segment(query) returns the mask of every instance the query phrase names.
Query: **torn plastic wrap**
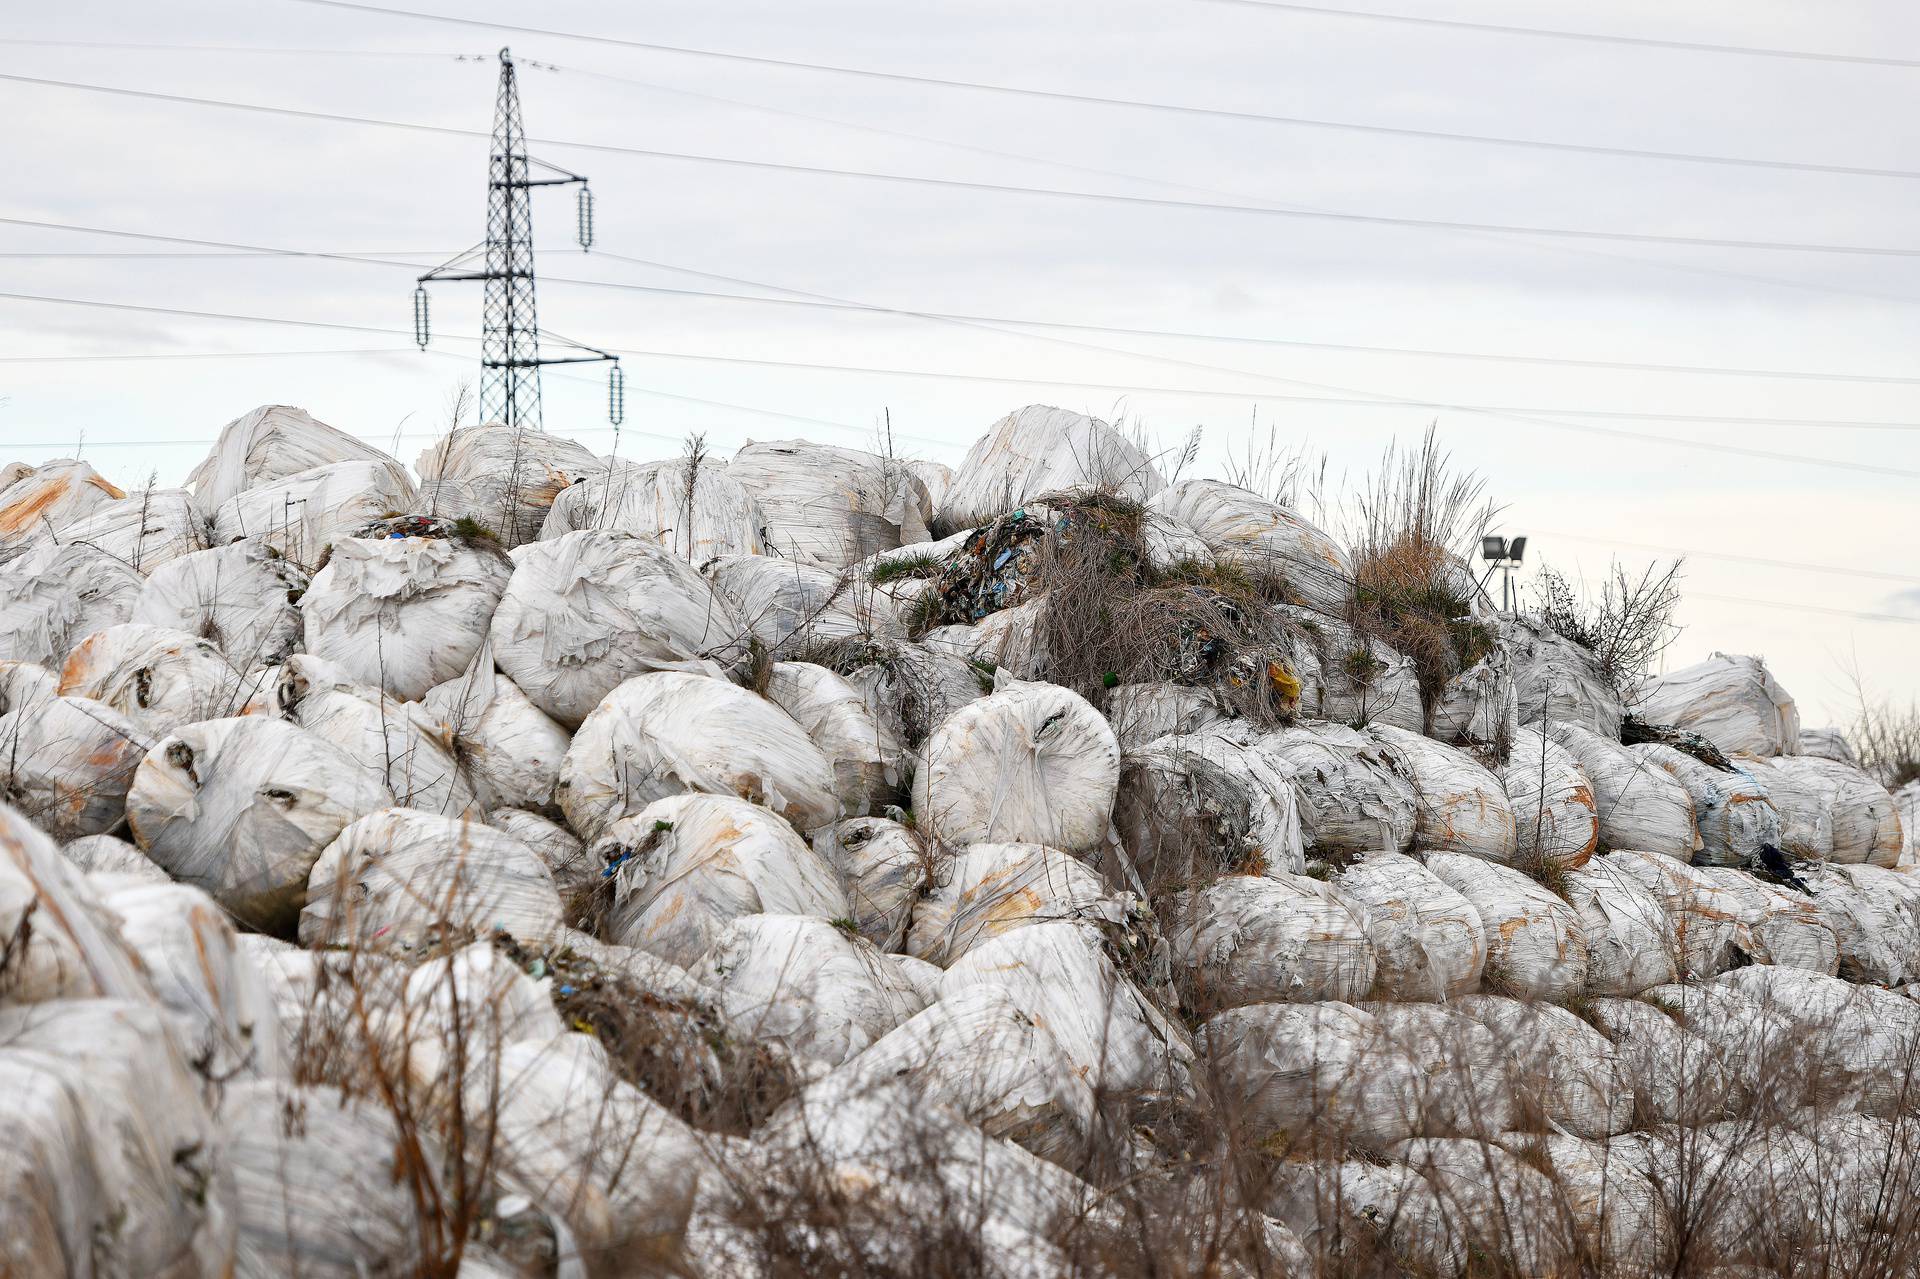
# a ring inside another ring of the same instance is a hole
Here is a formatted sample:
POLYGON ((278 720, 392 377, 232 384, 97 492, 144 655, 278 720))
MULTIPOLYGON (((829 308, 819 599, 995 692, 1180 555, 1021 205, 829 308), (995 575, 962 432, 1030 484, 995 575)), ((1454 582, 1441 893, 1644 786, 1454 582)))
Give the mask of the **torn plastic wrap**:
POLYGON ((905 748, 874 716, 862 696, 847 680, 826 668, 808 663, 774 662, 766 681, 765 696, 802 728, 832 766, 835 793, 845 816, 863 816, 904 797, 901 791, 905 748))
POLYGON ((1066 852, 1033 844, 982 843, 969 846, 944 866, 913 908, 907 943, 908 954, 945 967, 982 941, 1037 922, 1055 919, 1103 919, 1119 922, 1124 910, 1095 870, 1066 852))
POLYGON ((659 800, 690 792, 737 797, 763 805, 805 832, 830 824, 841 816, 832 762, 777 704, 723 680, 673 671, 636 676, 615 689, 578 729, 562 767, 555 798, 575 832, 592 842, 613 822, 659 800))
POLYGON ((948 530, 981 525, 1047 492, 1084 488, 1115 491, 1135 501, 1146 501, 1166 483, 1145 452, 1103 421, 1064 409, 1032 404, 1000 420, 973 444, 958 468, 939 508, 939 524, 948 530))
POLYGON ((384 689, 405 701, 419 701, 430 688, 459 676, 486 643, 492 616, 514 568, 511 561, 495 545, 436 537, 352 538, 337 541, 325 567, 316 573, 300 602, 305 652, 335 664, 355 681, 384 689))
POLYGON ((1594 996, 1631 997, 1653 986, 1673 982, 1679 978, 1680 937, 1661 897, 1621 864, 1604 855, 1566 873, 1562 893, 1579 918, 1587 943, 1589 962, 1587 993, 1594 996))
POLYGON ((1656 762, 1619 743, 1574 724, 1556 723, 1547 726, 1550 738, 1573 756, 1591 784, 1598 819, 1600 847, 1654 853, 1689 862, 1700 843, 1691 798, 1681 782, 1656 762))
POLYGON ((1825 791, 1813 775, 1774 765, 1781 760, 1797 757, 1780 757, 1770 760, 1748 755, 1737 755, 1731 762, 1763 784, 1780 818, 1780 849, 1792 857, 1820 861, 1830 860, 1834 850, 1833 817, 1825 791))
POLYGON ((1377 968, 1364 911, 1333 886, 1303 875, 1224 875, 1176 908, 1182 924, 1169 943, 1199 1006, 1214 1009, 1279 1002, 1357 1001, 1372 989, 1377 968))
POLYGON ((472 518, 512 547, 536 538, 555 499, 568 487, 604 472, 608 465, 576 441, 520 427, 491 423, 456 428, 421 451, 413 466, 422 481, 419 506, 436 515, 472 518))
POLYGON ((1289 601, 1333 618, 1343 617, 1352 594, 1353 567, 1347 551, 1330 536, 1288 508, 1247 490, 1218 480, 1187 479, 1159 491, 1149 499, 1149 509, 1194 531, 1222 562, 1233 564, 1259 577, 1278 579, 1289 601))
POLYGON ((1799 753, 1800 722, 1792 697, 1782 688, 1759 658, 1715 653, 1704 661, 1644 682, 1632 699, 1631 710, 1642 722, 1677 726, 1701 734, 1727 754, 1742 753, 1768 757, 1799 753))
POLYGON ((975 623, 935 627, 921 636, 920 643, 928 649, 965 661, 977 669, 1003 671, 1013 678, 1025 680, 1045 680, 1051 660, 1044 645, 1048 598, 1044 595, 1024 603, 995 611, 975 623))
POLYGON ((1510 655, 1496 643, 1481 659, 1449 679, 1435 701, 1427 735, 1453 745, 1495 746, 1512 741, 1521 723, 1510 655))
POLYGON ((1002 679, 993 694, 963 707, 931 734, 913 784, 914 811, 921 829, 934 839, 957 846, 983 842, 1030 842, 1073 851, 1093 849, 1106 835, 1119 777, 1119 746, 1105 719, 1077 694, 1058 686, 1002 679))
POLYGON ((1488 956, 1483 972, 1483 987, 1490 993, 1508 993, 1527 999, 1563 1000, 1586 991, 1589 965, 1585 936, 1576 913, 1564 900, 1517 870, 1463 855, 1440 853, 1427 858, 1427 868, 1469 900, 1480 916, 1489 936, 1488 956))
POLYGON ((745 625, 694 570, 647 539, 620 532, 580 532, 516 548, 513 574, 495 612, 490 631, 496 664, 538 707, 568 729, 576 728, 607 694, 631 676, 660 669, 714 673, 746 656, 745 625))
POLYGON ((1396 770, 1411 781, 1416 801, 1414 847, 1421 851, 1459 852, 1510 865, 1516 858, 1516 811, 1510 807, 1502 781, 1466 753, 1414 732, 1378 725, 1366 731, 1396 770))
POLYGON ((488 824, 519 840, 533 850, 548 867, 560 892, 565 896, 577 889, 598 881, 601 867, 593 865, 588 855, 585 843, 565 827, 538 814, 513 808, 497 808, 489 811, 486 818, 488 824))
POLYGON ((1534 1107, 1549 1126, 1586 1139, 1601 1140, 1633 1127, 1635 1107, 1634 1093, 1612 1042, 1569 1010, 1544 1002, 1528 1003, 1490 995, 1474 995, 1463 998, 1456 1007, 1488 1028, 1502 1048, 1521 1108, 1534 1107))
POLYGON ((1677 946, 1677 964, 1681 978, 1707 979, 1751 957, 1756 949, 1740 895, 1700 869, 1664 856, 1617 849, 1604 858, 1606 865, 1626 875, 1658 899, 1671 921, 1677 946))
POLYGON ((397 463, 377 448, 315 419, 302 409, 279 405, 262 406, 226 424, 208 456, 189 474, 187 482, 204 509, 215 510, 237 495, 312 469, 343 462, 376 461, 397 468, 397 463))
POLYGON ((135 490, 125 497, 99 507, 61 529, 57 540, 92 546, 145 575, 176 559, 209 547, 213 523, 185 490, 135 490))
POLYGON ((85 698, 59 697, 37 701, 0 717, 0 797, 56 839, 64 841, 112 831, 124 820, 126 795, 137 768, 153 739, 114 708, 85 698))
POLYGON ((1807 756, 1790 756, 1770 761, 1775 774, 1783 774, 1805 786, 1823 805, 1832 843, 1829 859, 1840 864, 1868 864, 1889 868, 1897 864, 1905 840, 1899 808, 1889 791, 1866 772, 1851 764, 1807 756))
POLYGON ((424 705, 452 735, 457 753, 472 780, 482 805, 490 810, 501 807, 543 808, 550 803, 571 737, 559 724, 539 710, 513 682, 496 670, 490 647, 484 643, 464 673, 426 692, 424 705))
POLYGON ((769 553, 838 570, 886 549, 927 541, 932 508, 925 484, 905 463, 858 450, 797 440, 749 442, 736 451, 725 471, 754 497, 764 514, 769 553))
POLYGON ((1734 1102, 1734 1083, 1721 1064, 1715 1047, 1683 1027, 1670 1013, 1639 999, 1599 997, 1587 1001, 1586 1014, 1594 1026, 1612 1042, 1624 1082, 1632 1088, 1639 1117, 1647 1124, 1698 1124, 1717 1118, 1734 1102))
POLYGON ((241 541, 181 556, 152 569, 133 602, 126 621, 185 632, 212 642, 241 669, 278 663, 301 647, 302 621, 297 601, 308 585, 308 575, 260 541, 241 541))
POLYGON ((1692 802, 1701 842, 1692 860, 1704 865, 1740 867, 1758 856, 1763 846, 1780 844, 1781 822, 1761 780, 1736 768, 1723 772, 1665 744, 1647 743, 1630 748, 1643 759, 1660 766, 1685 787, 1692 802))
POLYGON ((1626 707, 1590 651, 1552 631, 1537 619, 1519 617, 1501 621, 1499 645, 1510 655, 1515 680, 1518 717, 1523 724, 1572 725, 1617 743, 1626 707))
POLYGON ((1836 972, 1848 980, 1892 987, 1920 978, 1920 929, 1916 929, 1914 904, 1904 875, 1874 867, 1802 866, 1802 877, 1822 921, 1832 930, 1837 950, 1836 972))
POLYGON ((323 465, 246 489, 221 503, 214 513, 214 540, 217 545, 255 537, 309 572, 319 567, 327 549, 372 522, 414 507, 416 496, 410 477, 398 464, 388 460, 356 460, 323 465))
POLYGON ((780 656, 804 654, 835 642, 866 637, 904 641, 905 632, 884 602, 872 589, 809 564, 756 555, 718 557, 703 564, 701 570, 719 597, 724 598, 763 646, 780 656))
POLYGON ((1169 735, 1199 733, 1228 721, 1229 716, 1209 690, 1165 682, 1124 685, 1111 691, 1107 698, 1106 713, 1123 751, 1132 752, 1169 735))
POLYGON ((1328 882, 1358 909, 1375 956, 1375 981, 1364 997, 1373 1000, 1443 1002, 1478 990, 1487 954, 1488 933, 1472 903, 1413 858, 1398 853, 1381 851, 1364 855, 1336 873, 1328 882))
POLYGON ((324 848, 350 823, 394 802, 388 787, 340 748, 292 723, 259 717, 218 719, 186 726, 157 743, 135 773, 126 804, 133 836, 150 858, 177 878, 206 890, 226 909, 253 928, 272 932, 289 932, 303 902, 309 871, 324 848))
POLYGON ((269 698, 273 711, 335 745, 386 786, 400 804, 428 812, 455 815, 477 812, 481 803, 455 752, 449 731, 424 705, 401 702, 377 689, 358 684, 329 663, 306 655, 295 655, 280 667, 269 698))
POLYGON ((1598 846, 1599 830, 1597 807, 1590 781, 1572 754, 1532 727, 1517 732, 1509 760, 1498 773, 1500 783, 1511 803, 1517 839, 1516 864, 1528 867, 1555 866, 1569 869, 1585 864, 1598 846))
POLYGON ((861 817, 841 821, 813 835, 813 847, 840 872, 853 908, 852 918, 859 933, 885 952, 899 949, 904 940, 913 909, 937 859, 913 830, 895 821, 876 817, 861 817))
POLYGON ((27 661, 58 669, 74 646, 98 631, 127 621, 144 581, 132 568, 93 548, 46 541, 0 568, 0 659, 27 661))
POLYGON ((104 478, 87 463, 74 459, 55 459, 29 471, 0 490, 0 565, 5 563, 36 543, 65 542, 64 531, 71 525, 127 495, 104 478))
POLYGON ((768 519, 744 487, 726 473, 726 467, 715 459, 682 457, 639 465, 616 463, 556 495, 539 536, 542 541, 556 540, 573 531, 588 530, 623 533, 648 540, 682 562, 696 566, 716 556, 767 554, 762 532, 768 519))
POLYGON ((187 724, 241 713, 263 682, 262 677, 250 677, 231 663, 213 644, 183 632, 125 623, 96 633, 72 650, 61 672, 61 695, 86 698, 114 707, 151 736, 161 736, 187 724))
POLYGON ((1374 851, 1405 851, 1413 841, 1419 802, 1411 778, 1381 739, 1341 725, 1309 722, 1261 738, 1261 749, 1282 761, 1293 772, 1306 851, 1310 857, 1338 861, 1374 851))
POLYGON ((1426 720, 1417 676, 1411 660, 1380 641, 1357 634, 1341 620, 1303 607, 1287 607, 1281 611, 1304 632, 1305 640, 1296 646, 1296 673, 1300 681, 1299 714, 1304 718, 1324 720, 1351 726, 1388 725, 1423 734, 1426 720))
MULTIPOLYGON (((1145 885, 1180 887, 1225 871, 1300 873, 1306 868, 1297 797, 1288 768, 1255 744, 1242 742, 1223 732, 1164 736, 1124 756, 1113 818, 1122 846, 1145 885)), ((1115 867, 1109 873, 1124 883, 1125 868, 1115 867)))
POLYGON ((7 1003, 22 1005, 60 999, 118 998, 144 1000, 152 996, 140 964, 119 933, 117 922, 100 901, 97 888, 59 853, 52 841, 16 810, 0 804, 0 927, 12 941, 3 993, 7 1003))

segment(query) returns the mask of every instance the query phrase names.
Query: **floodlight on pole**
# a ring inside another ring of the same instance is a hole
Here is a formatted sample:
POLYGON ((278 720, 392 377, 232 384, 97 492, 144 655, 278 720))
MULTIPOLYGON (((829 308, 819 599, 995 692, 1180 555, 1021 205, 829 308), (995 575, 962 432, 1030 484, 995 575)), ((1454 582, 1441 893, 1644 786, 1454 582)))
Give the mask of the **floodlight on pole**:
POLYGON ((1484 561, 1496 564, 1507 557, 1506 539, 1498 535, 1488 535, 1481 538, 1481 552, 1484 561))
POLYGON ((1481 552, 1483 560, 1490 565, 1488 576, 1496 569, 1502 573, 1503 585, 1502 612, 1511 615, 1518 600, 1512 581, 1513 574, 1522 562, 1528 539, 1525 535, 1508 538, 1501 535, 1484 535, 1481 539, 1481 552))

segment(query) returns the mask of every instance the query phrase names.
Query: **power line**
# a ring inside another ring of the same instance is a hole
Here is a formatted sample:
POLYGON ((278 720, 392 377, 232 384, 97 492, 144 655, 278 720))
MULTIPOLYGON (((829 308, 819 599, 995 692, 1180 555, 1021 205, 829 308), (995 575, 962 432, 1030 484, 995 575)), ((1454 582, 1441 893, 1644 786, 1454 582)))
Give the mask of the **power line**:
POLYGON ((0 38, 0 46, 90 49, 124 51, 199 52, 304 56, 390 58, 484 62, 490 55, 424 51, 245 46, 188 43, 167 43, 11 38, 0 38))
POLYGON ((1896 614, 1850 610, 1815 605, 1688 591, 1684 597, 1774 608, 1806 613, 1838 616, 1870 621, 1912 624, 1920 623, 1920 617, 1896 614))
MULTIPOLYGON (((1370 11, 1364 11, 1284 2, 1280 0, 1211 0, 1211 2, 1320 16, 1462 30, 1517 36, 1540 37, 1617 45, 1855 65, 1866 65, 1911 69, 1920 67, 1920 59, 1820 52, 1816 51, 1574 31, 1370 11)), ((338 0, 303 0, 308 3, 334 3, 338 0)))
POLYGON ((626 38, 330 0, 298 0, 327 7, 694 57, 877 80, 1090 105, 1152 111, 1185 116, 1395 137, 1626 158, 1848 175, 1907 179, 1920 178, 1920 171, 1638 148, 1427 129, 1209 107, 1190 104, 1119 97, 802 61, 633 40, 626 38))
POLYGON ((31 363, 74 363, 99 362, 243 359, 305 357, 390 355, 411 356, 415 352, 409 347, 385 348, 265 351, 221 352, 161 352, 93 353, 65 355, 0 355, 0 363, 12 364, 31 363))
MULTIPOLYGON (((616 144, 529 136, 528 143, 644 158, 771 172, 833 177, 951 190, 1145 207, 1245 214, 1361 225, 1468 231, 1582 241, 1607 241, 1770 252, 1818 253, 1846 256, 1920 258, 1920 247, 1875 246, 1608 231, 1477 222, 1170 198, 1107 192, 1093 192, 780 162, 633 147, 616 144)), ((488 137, 483 131, 455 127, 44 78, 0 73, 2 81, 188 105, 471 138, 488 137)), ((308 3, 334 3, 338 0, 299 0, 308 3)))
POLYGON ((1699 558, 1842 575, 1907 584, 1920 585, 1920 575, 1910 575, 1843 566, 1721 552, 1705 551, 1699 549, 1541 530, 1536 530, 1536 541, 1547 538, 1576 541, 1611 547, 1619 547, 1699 558))

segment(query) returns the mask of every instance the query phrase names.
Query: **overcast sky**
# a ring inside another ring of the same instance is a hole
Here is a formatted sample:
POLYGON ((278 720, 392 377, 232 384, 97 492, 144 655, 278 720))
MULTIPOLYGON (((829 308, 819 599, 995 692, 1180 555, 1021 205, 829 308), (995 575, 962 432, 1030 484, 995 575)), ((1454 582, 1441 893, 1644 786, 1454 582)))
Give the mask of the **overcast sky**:
MULTIPOLYGON (((1920 435, 1916 431, 1567 416, 1568 411, 1920 423, 1920 383, 1653 372, 958 324, 587 287, 581 280, 768 295, 781 288, 906 309, 1359 346, 1920 379, 1920 258, 1670 245, 1417 228, 888 183, 540 144, 533 151, 594 180, 600 253, 573 250, 571 196, 537 193, 541 323, 548 330, 631 354, 623 455, 664 456, 694 430, 726 454, 749 438, 807 437, 861 445, 888 412, 901 450, 953 463, 1000 414, 1035 401, 1136 421, 1169 443, 1203 427, 1202 474, 1266 436, 1327 455, 1333 475, 1362 475, 1390 440, 1412 441, 1431 419, 1458 462, 1481 473, 1536 558, 1597 579, 1615 555, 1637 569, 1661 546, 1691 550, 1675 664, 1715 650, 1762 653, 1816 726, 1850 714, 1845 665, 1901 701, 1920 693, 1919 626, 1855 614, 1920 615, 1920 435), (1287 397, 1407 400, 1523 409, 1520 416, 1287 397), (942 375, 716 362, 691 355, 942 375)), ((1013 185, 1425 219, 1750 241, 1919 248, 1914 180, 1568 153, 1080 104, 727 61, 272 0, 77 1, 10 13, 0 72, 476 130, 489 129, 501 44, 521 63, 527 131, 535 138, 1013 185), (34 40, 241 46, 274 52, 59 47, 34 40)), ((550 0, 541 6, 415 0, 419 9, 731 53, 1276 115, 1659 151, 1920 171, 1911 107, 1920 69, 1715 54, 1356 20, 1205 0, 1103 0, 1098 4, 550 0)), ((396 266, 302 258, 0 256, 0 291, 407 330, 413 275, 483 236, 487 141, 0 82, 0 217, 301 250, 395 256, 396 266)), ((422 355, 406 337, 0 300, 0 455, 40 461, 75 449, 117 481, 178 483, 223 423, 260 403, 291 403, 413 459, 445 421, 448 393, 476 373, 477 285, 434 288, 435 345, 422 355), (51 361, 22 357, 299 352, 270 358, 51 361)), ((1405 14, 1920 60, 1920 9, 1894 2, 1547 5, 1487 0, 1367 0, 1405 14)), ((590 366, 546 383, 546 427, 608 451, 602 373, 590 366)), ((0 254, 182 253, 191 247, 0 224, 0 254)))

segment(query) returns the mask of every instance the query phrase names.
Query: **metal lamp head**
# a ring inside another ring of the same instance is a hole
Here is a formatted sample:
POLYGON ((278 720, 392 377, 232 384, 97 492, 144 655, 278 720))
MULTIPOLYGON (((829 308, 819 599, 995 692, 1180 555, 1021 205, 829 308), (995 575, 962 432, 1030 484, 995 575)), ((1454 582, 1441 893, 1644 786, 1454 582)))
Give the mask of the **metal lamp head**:
MULTIPOLYGON (((1482 538, 1481 554, 1485 562, 1498 562, 1507 558, 1508 550, 1506 539, 1498 535, 1487 535, 1482 538)), ((1518 540, 1524 544, 1524 538, 1518 540)))

